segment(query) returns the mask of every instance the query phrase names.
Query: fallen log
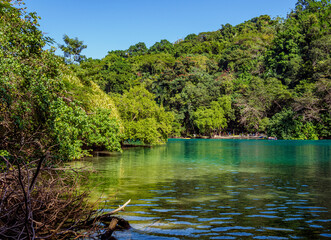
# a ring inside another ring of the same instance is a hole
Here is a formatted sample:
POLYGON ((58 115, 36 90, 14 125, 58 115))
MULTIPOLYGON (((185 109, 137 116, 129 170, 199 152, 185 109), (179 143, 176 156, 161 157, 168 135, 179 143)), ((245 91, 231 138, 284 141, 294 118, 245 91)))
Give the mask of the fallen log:
POLYGON ((108 227, 107 231, 103 234, 100 237, 101 240, 106 240, 110 239, 113 232, 116 228, 117 224, 119 220, 117 218, 113 218, 108 227))

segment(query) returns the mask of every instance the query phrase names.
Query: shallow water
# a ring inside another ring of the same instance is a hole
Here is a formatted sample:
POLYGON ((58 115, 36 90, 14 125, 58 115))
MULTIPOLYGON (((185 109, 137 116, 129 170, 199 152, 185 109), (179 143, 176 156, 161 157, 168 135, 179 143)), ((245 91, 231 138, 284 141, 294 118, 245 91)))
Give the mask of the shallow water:
POLYGON ((152 148, 140 148, 130 149, 110 157, 98 157, 87 159, 83 162, 76 162, 77 166, 84 164, 98 171, 89 178, 89 184, 85 187, 92 190, 91 201, 101 197, 104 201, 107 209, 113 209, 131 198, 131 204, 118 214, 129 221, 133 228, 129 231, 117 232, 113 235, 118 239, 326 239, 331 238, 331 141, 275 141, 253 140, 169 140, 168 145, 152 148))

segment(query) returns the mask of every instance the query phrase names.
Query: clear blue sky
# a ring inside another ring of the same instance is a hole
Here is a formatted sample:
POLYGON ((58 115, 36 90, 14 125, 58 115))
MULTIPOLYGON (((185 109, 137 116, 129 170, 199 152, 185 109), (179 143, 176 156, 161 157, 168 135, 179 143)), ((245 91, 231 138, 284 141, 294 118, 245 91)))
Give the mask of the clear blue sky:
POLYGON ((110 50, 124 50, 139 42, 145 42, 148 48, 161 39, 166 39, 173 42, 190 34, 218 30, 222 24, 230 23, 236 25, 252 18, 265 14, 275 17, 285 17, 295 6, 297 0, 182 0, 62 0, 25 0, 29 12, 35 11, 42 18, 40 22, 41 30, 58 43, 63 43, 63 35, 67 34, 70 38, 78 37, 79 40, 83 40, 87 47, 82 53, 88 57, 97 58, 103 58, 110 50))

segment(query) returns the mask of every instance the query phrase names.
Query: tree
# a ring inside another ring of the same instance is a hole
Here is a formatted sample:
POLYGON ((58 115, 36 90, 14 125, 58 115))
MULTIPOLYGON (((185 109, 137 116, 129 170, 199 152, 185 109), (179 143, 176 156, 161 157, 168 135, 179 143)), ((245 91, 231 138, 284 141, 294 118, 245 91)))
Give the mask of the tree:
POLYGON ((77 39, 79 38, 71 38, 67 35, 64 35, 63 39, 65 43, 64 45, 59 45, 60 49, 64 52, 64 56, 67 60, 68 63, 77 62, 79 63, 85 59, 85 55, 81 55, 82 50, 83 50, 88 47, 82 43, 84 42, 77 39))
POLYGON ((26 140, 33 137, 34 140, 25 144, 21 151, 24 159, 24 154, 35 156, 40 154, 39 146, 34 142, 37 141, 46 149, 53 144, 52 140, 47 132, 49 128, 47 124, 50 114, 50 105, 54 100, 63 96, 63 85, 59 78, 59 73, 60 59, 50 50, 42 51, 48 39, 44 37, 38 27, 38 18, 35 13, 25 14, 23 9, 16 8, 12 6, 11 1, 5 1, 0 3, 0 13, 1 17, 0 26, 0 40, 1 44, 0 51, 0 136, 0 149, 5 150, 12 156, 15 152, 20 152, 21 145, 26 140))
POLYGON ((150 47, 149 52, 152 53, 162 53, 160 52, 169 53, 173 53, 174 49, 174 48, 173 44, 168 41, 169 40, 164 39, 159 42, 157 42, 152 46, 150 47))
POLYGON ((112 51, 102 60, 81 64, 82 68, 89 65, 86 76, 87 82, 96 81, 101 88, 108 92, 122 93, 140 83, 144 83, 147 89, 154 94, 155 101, 169 111, 173 111, 176 119, 181 126, 176 128, 181 130, 182 134, 192 134, 197 128, 193 121, 193 115, 200 107, 207 114, 210 109, 211 102, 218 101, 221 105, 220 97, 226 96, 228 100, 226 106, 231 106, 231 117, 225 114, 229 126, 233 131, 256 132, 263 132, 269 121, 275 114, 290 108, 296 112, 295 118, 313 124, 319 136, 329 136, 330 93, 331 57, 330 53, 331 39, 330 31, 331 27, 330 16, 331 5, 329 0, 299 0, 295 8, 286 19, 277 18, 273 19, 267 15, 263 15, 233 26, 229 24, 223 25, 220 30, 212 32, 203 32, 199 34, 190 34, 183 40, 177 41, 173 44, 166 40, 157 41, 148 51, 144 43, 138 43, 123 51, 112 51))
POLYGON ((197 39, 197 35, 193 33, 188 35, 187 35, 184 40, 185 41, 189 41, 197 39))
POLYGON ((149 144, 153 145, 165 143, 172 131, 173 114, 165 111, 163 107, 158 106, 154 100, 154 95, 147 91, 144 86, 136 86, 127 91, 123 95, 116 98, 116 105, 119 111, 124 124, 124 141, 139 141, 143 144, 149 144))
POLYGON ((211 136, 214 131, 219 132, 227 126, 227 119, 225 118, 225 114, 224 110, 218 102, 215 101, 211 102, 211 103, 209 108, 204 107, 200 107, 194 112, 192 118, 193 116, 195 126, 198 128, 200 133, 202 134, 206 134, 210 136, 211 136))
POLYGON ((137 84, 135 80, 137 78, 132 70, 132 65, 128 59, 118 56, 114 54, 109 54, 101 60, 101 68, 97 74, 94 78, 94 81, 99 84, 104 91, 108 93, 110 92, 123 94, 124 91, 129 89, 137 84))
MULTIPOLYGON (((81 157, 84 134, 83 130, 90 124, 95 131, 99 127, 99 132, 91 132, 108 138, 107 145, 113 148, 112 139, 108 136, 109 131, 102 129, 104 118, 108 117, 108 113, 95 113, 101 118, 89 117, 81 106, 69 96, 64 82, 62 69, 65 69, 62 59, 54 54, 54 49, 48 50, 43 50, 44 45, 50 42, 38 28, 38 16, 34 13, 27 13, 18 4, 22 1, 1 0, 0 5, 0 116, 0 206, 0 239, 50 239, 57 238, 70 239, 78 234, 78 228, 86 223, 95 212, 87 202, 86 193, 77 193, 76 177, 71 177, 63 173, 59 174, 48 168, 64 160, 69 160, 75 157, 81 157)), ((112 131, 118 132, 112 119, 107 119, 107 127, 111 128, 110 135, 114 136, 112 131)))
POLYGON ((129 49, 127 51, 128 55, 130 56, 143 55, 147 53, 148 49, 145 44, 146 43, 140 42, 136 44, 129 47, 129 49))
MULTIPOLYGON (((0 77, 0 150, 6 150, 10 155, 17 151, 19 152, 21 147, 19 143, 28 139, 34 141, 24 144, 25 148, 22 152, 32 157, 39 154, 39 142, 44 150, 52 146, 52 154, 53 160, 68 160, 85 156, 88 152, 87 147, 92 147, 94 143, 85 137, 91 126, 99 129, 99 135, 107 138, 113 133, 112 137, 117 138, 112 146, 106 139, 100 146, 105 146, 110 150, 119 150, 118 133, 120 128, 108 121, 118 121, 110 118, 106 122, 105 113, 97 108, 90 109, 88 114, 81 101, 77 101, 70 94, 74 91, 68 90, 68 84, 64 81, 65 75, 61 71, 64 67, 60 57, 54 55, 54 49, 48 50, 42 49, 49 40, 43 36, 42 32, 37 28, 37 16, 33 13, 25 14, 23 10, 12 7, 10 3, 0 5, 1 20, 0 25, 0 31, 4 34, 0 34, 0 77), (101 130, 100 124, 96 120, 91 113, 96 115, 99 122, 103 119, 105 124, 114 126, 114 132, 101 130)), ((28 161, 30 157, 24 156, 24 161, 28 161)), ((83 99, 92 103, 93 99, 83 99)), ((77 83, 75 89, 79 88, 77 83)))
POLYGON ((267 132, 269 136, 273 136, 282 139, 288 140, 292 139, 303 140, 317 140, 318 138, 316 128, 312 122, 304 122, 302 117, 296 117, 292 109, 283 109, 280 113, 276 113, 271 119, 267 127, 267 132))

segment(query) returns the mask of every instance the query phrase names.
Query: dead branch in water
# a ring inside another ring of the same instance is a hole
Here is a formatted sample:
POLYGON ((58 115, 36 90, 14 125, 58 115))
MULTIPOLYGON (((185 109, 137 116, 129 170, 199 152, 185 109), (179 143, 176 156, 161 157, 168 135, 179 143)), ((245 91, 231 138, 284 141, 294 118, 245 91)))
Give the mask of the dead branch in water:
MULTIPOLYGON (((83 238, 88 236, 92 239, 97 234, 110 232, 108 226, 112 219, 118 219, 116 226, 112 231, 118 228, 129 228, 130 226, 125 220, 111 216, 110 213, 102 215, 102 211, 88 203, 88 193, 82 193, 78 191, 80 178, 83 170, 62 168, 60 164, 58 169, 50 168, 49 162, 53 163, 57 163, 52 157, 52 146, 45 140, 48 133, 44 132, 33 131, 31 134, 19 131, 15 131, 8 127, 3 127, 6 132, 2 134, 3 138, 0 138, 0 149, 6 150, 9 156, 0 156, 0 239, 25 239, 29 240, 36 239, 72 239, 83 238)), ((5 122, 1 122, 0 129, 5 122)))
POLYGON ((124 210, 125 207, 130 203, 131 199, 129 199, 126 203, 115 210, 112 211, 108 214, 114 214, 120 211, 124 210))
POLYGON ((97 211, 91 205, 87 203, 87 193, 80 193, 77 191, 78 179, 78 175, 70 175, 60 172, 44 170, 40 167, 31 171, 29 164, 24 164, 12 165, 6 158, 2 157, 7 164, 7 169, 0 173, 0 239, 66 239, 84 237, 88 236, 98 231, 105 231, 104 235, 109 237, 116 228, 128 228, 131 226, 124 220, 111 215, 123 209, 130 201, 119 208, 107 214, 101 215, 101 211, 97 211), (111 221, 112 225, 107 229, 105 224, 99 224, 111 221))

